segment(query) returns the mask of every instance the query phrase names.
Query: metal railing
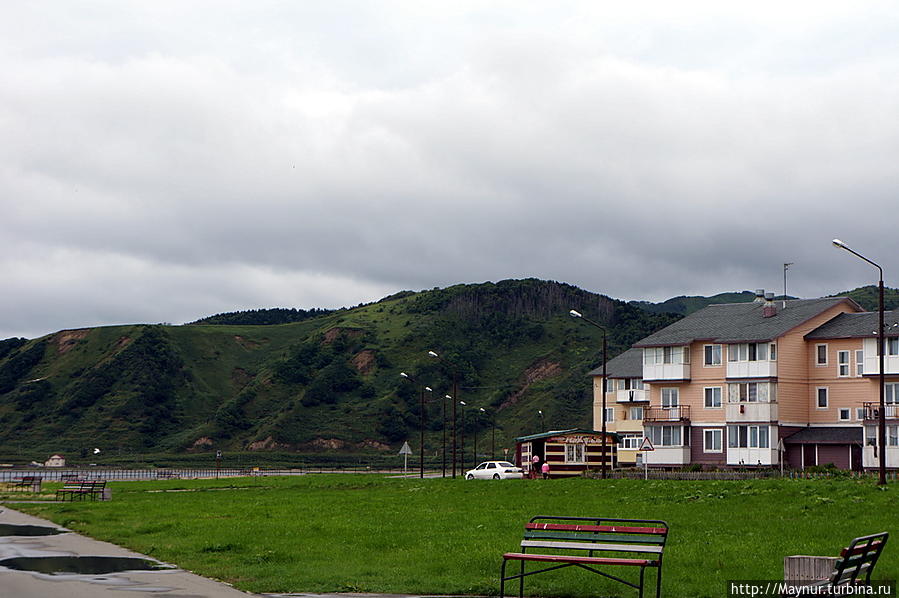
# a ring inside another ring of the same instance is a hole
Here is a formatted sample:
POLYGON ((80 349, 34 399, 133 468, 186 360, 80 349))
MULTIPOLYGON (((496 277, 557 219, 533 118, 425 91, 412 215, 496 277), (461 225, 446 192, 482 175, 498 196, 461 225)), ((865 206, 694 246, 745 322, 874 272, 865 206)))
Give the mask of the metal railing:
POLYGON ((652 407, 644 408, 643 417, 643 422, 669 422, 690 421, 690 406, 681 405, 683 406, 665 407, 652 407))

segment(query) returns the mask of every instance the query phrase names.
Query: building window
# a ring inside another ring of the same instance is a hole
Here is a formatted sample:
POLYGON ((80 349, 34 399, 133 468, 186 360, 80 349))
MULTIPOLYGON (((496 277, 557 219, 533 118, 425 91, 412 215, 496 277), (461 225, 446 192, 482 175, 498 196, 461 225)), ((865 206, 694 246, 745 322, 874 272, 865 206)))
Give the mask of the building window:
POLYGON ((857 407, 856 410, 856 420, 859 421, 864 421, 865 417, 865 411, 864 407, 857 407))
POLYGON ((827 344, 817 344, 816 347, 816 365, 821 366, 827 365, 828 362, 827 357, 827 344))
POLYGON ((889 426, 886 426, 887 430, 887 446, 899 446, 899 426, 893 425, 889 426))
POLYGON ((645 348, 643 351, 644 365, 671 364, 678 365, 689 364, 689 347, 679 346, 668 346, 666 347, 655 347, 645 348))
POLYGON ((884 344, 886 348, 885 355, 890 355, 892 356, 899 355, 899 338, 888 338, 884 340, 884 344))
POLYGON ((720 366, 722 362, 722 347, 719 343, 714 345, 704 345, 704 366, 720 366))
MULTIPOLYGON (((899 404, 899 383, 887 383, 883 386, 885 391, 884 398, 885 404, 899 404)), ((889 414, 889 411, 886 412, 889 414)))
POLYGON ((607 407, 605 411, 605 419, 607 423, 610 422, 614 422, 615 420, 615 411, 614 407, 607 407))
POLYGON ((704 404, 705 408, 721 408, 721 387, 706 387, 704 390, 704 404))
POLYGON ((581 443, 574 444, 565 444, 565 463, 574 463, 578 464, 586 462, 585 458, 586 452, 586 445, 581 443))
POLYGON ((646 434, 655 447, 660 447, 682 446, 682 428, 679 426, 655 426, 646 428, 646 434))
POLYGON ((864 350, 856 350, 855 353, 856 376, 859 377, 863 376, 864 370, 864 350))
MULTIPOLYGON (((747 361, 751 362, 760 361, 765 361, 769 359, 769 343, 744 343, 740 344, 729 345, 728 350, 728 358, 730 362, 743 361, 747 361)), ((775 352, 771 351, 771 360, 775 359, 775 352)), ((770 347, 775 347, 772 343, 770 347)))
POLYGON ((769 348, 769 357, 771 361, 776 361, 776 343, 770 343, 769 348))
POLYGON ((614 392, 616 389, 617 383, 616 385, 616 380, 612 379, 608 379, 606 382, 606 389, 605 389, 607 393, 614 392))
POLYGON ((661 406, 664 408, 671 408, 679 406, 679 390, 676 388, 661 388, 661 406))
POLYGON ((849 421, 851 418, 851 408, 839 408, 839 421, 849 421))
POLYGON ((722 452, 722 429, 706 429, 703 433, 704 444, 703 449, 705 453, 718 453, 722 452))
POLYGON ((818 409, 828 409, 828 388, 824 387, 819 387, 816 389, 817 397, 817 403, 816 405, 818 409))
POLYGON ((770 448, 769 426, 745 425, 733 425, 728 427, 728 444, 729 448, 770 448))
POLYGON ((629 419, 634 420, 643 420, 643 407, 629 407, 629 419))
POLYGON ((850 374, 850 352, 847 350, 841 350, 837 352, 838 362, 838 377, 848 377, 850 374))
POLYGON ((626 450, 638 450, 642 442, 642 435, 638 434, 625 434, 620 437, 618 448, 626 450))

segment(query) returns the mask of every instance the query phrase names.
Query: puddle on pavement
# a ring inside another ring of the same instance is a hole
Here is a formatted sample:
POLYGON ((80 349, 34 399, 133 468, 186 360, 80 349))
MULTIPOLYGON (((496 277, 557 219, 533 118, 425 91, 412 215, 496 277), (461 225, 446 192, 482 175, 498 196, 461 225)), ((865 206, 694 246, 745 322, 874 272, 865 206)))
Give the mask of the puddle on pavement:
POLYGON ((63 533, 67 533, 67 530, 44 526, 16 524, 0 523, 0 536, 41 536, 54 535, 63 533))
POLYGON ((53 556, 49 557, 17 557, 0 560, 0 566, 15 570, 33 572, 52 575, 60 574, 98 575, 130 571, 149 571, 168 570, 175 567, 159 562, 133 557, 73 556, 53 556))

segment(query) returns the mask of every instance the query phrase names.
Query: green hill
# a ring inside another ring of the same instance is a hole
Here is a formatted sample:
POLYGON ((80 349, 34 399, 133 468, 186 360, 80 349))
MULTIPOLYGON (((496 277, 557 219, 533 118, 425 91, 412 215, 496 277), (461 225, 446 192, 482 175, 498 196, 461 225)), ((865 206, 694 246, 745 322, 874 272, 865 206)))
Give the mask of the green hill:
POLYGON ((722 293, 708 297, 702 296, 678 296, 659 303, 655 303, 644 301, 631 301, 630 304, 652 313, 672 313, 684 316, 692 313, 709 305, 716 304, 750 302, 754 300, 755 294, 749 291, 722 293))
MULTIPOLYGON (((451 389, 450 361, 456 365, 460 389, 457 398, 468 402, 467 434, 488 431, 495 416, 499 446, 509 447, 514 436, 539 430, 538 409, 544 410, 547 428, 590 427, 592 395, 586 373, 600 362, 601 332, 566 315, 572 307, 609 327, 610 355, 615 355, 640 338, 674 321, 678 316, 654 313, 565 284, 530 279, 456 286, 417 293, 403 292, 369 305, 323 313, 282 310, 223 314, 200 322, 268 321, 269 316, 299 320, 276 325, 194 324, 181 326, 137 325, 68 330, 34 340, 12 339, 0 342, 0 454, 43 459, 51 452, 86 455, 93 446, 118 454, 180 453, 215 450, 322 451, 395 451, 404 440, 418 438, 419 388, 398 375, 407 371, 442 398, 451 389), (443 362, 427 357, 429 349, 441 354, 443 362), (488 415, 474 417, 482 406, 488 415)), ((433 454, 441 444, 441 403, 427 405, 427 450, 433 454)))

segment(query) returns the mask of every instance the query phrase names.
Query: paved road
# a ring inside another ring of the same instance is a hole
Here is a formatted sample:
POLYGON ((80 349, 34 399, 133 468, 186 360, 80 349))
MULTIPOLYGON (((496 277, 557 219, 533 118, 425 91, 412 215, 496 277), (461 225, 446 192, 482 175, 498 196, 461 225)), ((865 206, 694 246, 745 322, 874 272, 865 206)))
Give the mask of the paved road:
MULTIPOLYGON (((100 575, 82 575, 68 574, 52 575, 17 571, 0 566, 0 596, 12 598, 89 598, 121 596, 157 595, 169 598, 246 598, 251 595, 237 590, 227 585, 178 569, 163 571, 133 571, 100 575)), ((52 556, 104 556, 148 558, 115 545, 95 540, 73 533, 65 533, 57 535, 28 537, 20 536, 0 536, 0 559, 19 557, 52 556)), ((51 522, 26 515, 2 505, 0 515, 0 523, 33 525, 58 527, 51 522)))

